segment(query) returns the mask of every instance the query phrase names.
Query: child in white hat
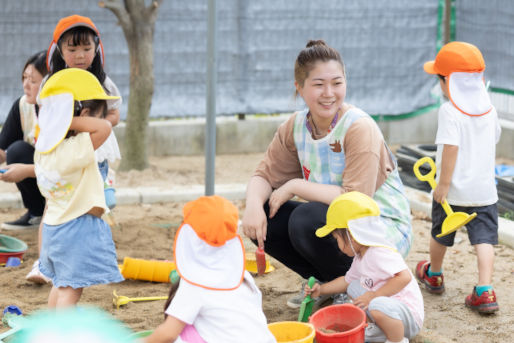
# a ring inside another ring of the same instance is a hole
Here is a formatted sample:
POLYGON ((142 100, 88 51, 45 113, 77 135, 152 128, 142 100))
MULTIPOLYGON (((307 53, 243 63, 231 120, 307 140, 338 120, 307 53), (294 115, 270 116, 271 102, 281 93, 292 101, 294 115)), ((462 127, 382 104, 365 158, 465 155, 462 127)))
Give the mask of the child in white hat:
POLYGON ((146 338, 145 342, 209 342, 260 343, 277 342, 268 328, 265 316, 262 310, 262 296, 252 277, 245 269, 244 247, 241 239, 237 232, 238 210, 230 201, 218 196, 204 196, 186 204, 183 210, 184 220, 175 237, 174 250, 175 261, 181 280, 177 290, 165 312, 167 316, 165 320, 151 335, 146 338))
POLYGON ((306 294, 311 294, 315 297, 346 292, 352 298, 355 305, 365 310, 374 324, 370 323, 365 331, 365 342, 408 342, 409 338, 416 336, 422 327, 424 316, 423 299, 419 288, 413 276, 402 257, 391 242, 386 239, 386 229, 379 216, 380 212, 378 205, 373 199, 362 193, 353 191, 343 194, 334 199, 328 209, 326 219, 326 225, 316 231, 316 236, 323 237, 332 234, 337 241, 339 249, 348 256, 353 256, 353 261, 347 274, 322 285, 316 283, 311 289, 307 284, 305 290, 306 294))
POLYGON ((124 281, 117 265, 116 252, 109 225, 101 219, 102 214, 108 210, 105 200, 102 180, 95 158, 95 151, 107 138, 111 131, 111 123, 104 119, 107 112, 106 100, 118 97, 108 96, 95 76, 87 71, 75 68, 69 68, 58 72, 51 76, 41 90, 40 97, 43 104, 39 114, 39 133, 35 146, 34 165, 39 189, 47 201, 43 221, 42 238, 39 265, 41 272, 52 280, 53 285, 48 302, 49 307, 64 307, 74 305, 79 301, 83 288, 93 285, 124 281))

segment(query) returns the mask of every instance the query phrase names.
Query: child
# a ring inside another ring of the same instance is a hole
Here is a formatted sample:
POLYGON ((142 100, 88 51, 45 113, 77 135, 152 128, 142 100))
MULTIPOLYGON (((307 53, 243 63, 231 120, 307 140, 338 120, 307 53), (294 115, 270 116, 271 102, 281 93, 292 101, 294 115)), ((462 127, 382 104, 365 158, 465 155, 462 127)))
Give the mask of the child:
MULTIPOLYGON (((122 102, 119 91, 116 86, 103 70, 104 58, 103 46, 101 41, 99 32, 90 18, 77 15, 73 15, 61 19, 54 30, 53 38, 46 55, 46 62, 50 76, 68 67, 77 68, 90 71, 100 82, 109 95, 116 97, 107 101, 108 112, 106 118, 114 126, 118 124, 120 116, 119 109, 122 102)), ((113 162, 121 158, 115 135, 112 131, 110 136, 102 146, 95 151, 99 169, 105 182, 109 169, 108 161, 113 162)), ((37 282, 41 279, 39 270, 35 266, 26 277, 27 280, 37 282)), ((46 81, 46 77, 41 84, 41 89, 46 81)), ((108 204, 111 209, 115 204, 108 204)), ((42 104, 38 99, 38 104, 42 104)), ((34 265, 38 265, 37 260, 34 265)))
POLYGON ((46 276, 52 279, 53 285, 48 302, 50 308, 75 305, 79 300, 84 287, 113 282, 119 282, 123 280, 117 265, 116 253, 109 226, 100 218, 107 209, 103 189, 103 182, 96 163, 94 151, 106 140, 111 131, 111 123, 104 119, 107 111, 106 100, 118 98, 107 95, 94 75, 81 69, 69 68, 56 73, 50 77, 41 90, 40 97, 43 105, 40 110, 39 121, 40 132, 35 147, 35 171, 39 188, 47 200, 43 223, 39 270, 46 276))
POLYGON ((340 250, 347 255, 354 257, 350 268, 346 274, 332 281, 321 285, 317 283, 311 288, 306 284, 305 293, 316 296, 346 292, 352 298, 354 304, 365 310, 370 318, 377 325, 369 324, 365 332, 365 342, 406 342, 420 331, 424 319, 423 300, 418 286, 401 255, 397 251, 393 244, 386 239, 386 228, 379 216, 380 212, 378 205, 374 200, 365 194, 353 191, 340 195, 331 203, 327 212, 326 225, 316 231, 316 236, 324 237, 330 234, 334 237, 340 250))
POLYGON ((155 342, 252 342, 259 343, 276 342, 266 324, 266 319, 262 310, 262 296, 253 279, 245 269, 244 248, 241 238, 237 233, 238 211, 234 205, 224 198, 217 196, 204 196, 186 204, 183 210, 184 220, 175 237, 174 248, 174 257, 181 280, 175 295, 166 310, 166 320, 144 341, 148 343, 155 342))
POLYGON ((442 91, 449 101, 440 106, 438 117, 438 127, 436 139, 437 149, 436 159, 438 184, 433 193, 432 216, 432 228, 430 244, 430 261, 420 261, 416 268, 416 275, 430 293, 441 294, 445 290, 442 266, 446 248, 454 244, 455 232, 442 237, 436 237, 441 231, 441 227, 446 215, 440 203, 446 199, 455 211, 470 213, 476 212, 478 216, 466 225, 469 241, 475 248, 478 261, 478 284, 473 289, 472 293, 465 298, 465 305, 482 313, 492 313, 499 309, 492 283, 494 256, 493 245, 498 244, 498 228, 497 195, 494 172, 495 162, 495 144, 499 141, 501 130, 495 109, 490 100, 483 81, 484 61, 480 50, 472 44, 461 42, 451 42, 442 47, 435 60, 425 63, 424 69, 428 74, 438 74, 442 91))

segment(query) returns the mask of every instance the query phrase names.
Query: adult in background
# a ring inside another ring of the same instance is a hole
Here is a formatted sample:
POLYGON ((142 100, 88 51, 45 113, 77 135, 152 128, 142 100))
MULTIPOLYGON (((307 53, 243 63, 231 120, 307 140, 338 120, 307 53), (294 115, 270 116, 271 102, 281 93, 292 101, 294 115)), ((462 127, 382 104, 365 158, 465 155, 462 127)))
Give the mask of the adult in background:
POLYGON ((0 164, 6 162, 7 166, 3 168, 6 172, 0 173, 0 180, 15 183, 21 194, 24 206, 27 210, 21 217, 15 220, 2 223, 1 227, 6 230, 14 230, 35 228, 39 226, 45 205, 45 200, 38 188, 35 176, 33 158, 36 132, 37 114, 38 108, 36 102, 36 98, 42 79, 47 73, 46 60, 46 51, 40 51, 29 58, 25 64, 22 74, 22 80, 24 95, 17 99, 12 106, 0 133, 0 164))
MULTIPOLYGON (((344 102, 346 94, 346 77, 344 65, 339 53, 322 40, 310 41, 297 57, 294 67, 296 94, 303 98, 307 108, 294 114, 279 127, 262 160, 247 186, 246 205, 242 221, 243 232, 269 254, 306 279, 312 275, 321 282, 327 282, 347 273, 353 259, 341 253, 334 238, 330 235, 319 240, 315 235, 316 229, 326 224, 326 212, 331 201, 339 195, 351 191, 358 191, 372 197, 380 207, 381 219, 387 229, 386 236, 405 258, 410 248, 412 239, 409 205, 399 176, 395 159, 385 142, 379 127, 369 115, 360 109, 344 102), (295 196, 306 201, 290 200, 295 196)), ((299 307, 304 296, 302 286, 300 294, 288 300, 288 305, 294 308, 299 307)), ((334 297, 334 303, 345 302, 345 293, 334 297)))

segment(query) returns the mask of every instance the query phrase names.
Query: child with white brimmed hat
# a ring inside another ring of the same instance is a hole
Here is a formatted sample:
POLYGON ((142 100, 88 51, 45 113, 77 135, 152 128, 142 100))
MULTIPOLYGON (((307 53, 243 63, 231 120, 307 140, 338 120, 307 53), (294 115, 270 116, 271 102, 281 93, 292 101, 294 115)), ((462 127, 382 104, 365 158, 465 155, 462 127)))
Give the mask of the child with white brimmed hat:
POLYGON ((324 237, 330 234, 336 239, 339 249, 348 256, 353 256, 353 261, 347 274, 322 285, 316 283, 311 289, 307 284, 305 292, 316 297, 322 295, 336 294, 345 292, 353 299, 353 304, 365 310, 372 322, 368 326, 365 331, 365 342, 408 342, 409 338, 416 336, 422 327, 424 316, 423 299, 419 288, 413 276, 402 257, 393 244, 387 238, 385 224, 380 219, 380 211, 376 202, 370 197, 362 193, 353 191, 341 195, 334 199, 327 210, 326 225, 316 230, 316 236, 324 237))
POLYGON ((229 201, 222 197, 214 195, 201 197, 186 204, 183 209, 184 221, 176 233, 174 245, 174 257, 180 279, 176 293, 170 292, 169 306, 165 309, 166 319, 152 334, 146 338, 145 342, 253 342, 258 343, 277 342, 268 328, 265 316, 262 310, 262 296, 252 277, 245 269, 244 247, 241 238, 237 233, 238 219, 238 209, 229 201))
POLYGON ((485 62, 479 49, 472 44, 455 41, 443 46, 434 60, 424 63, 425 72, 439 76, 442 91, 449 100, 441 105, 438 115, 438 128, 435 142, 437 146, 436 163, 437 175, 436 179, 438 184, 433 193, 432 216, 432 228, 430 244, 430 260, 419 261, 416 268, 416 276, 429 292, 435 294, 442 294, 445 290, 442 268, 445 253, 448 247, 453 246, 456 232, 440 237, 442 224, 447 215, 440 204, 446 199, 455 212, 476 213, 478 217, 466 224, 467 232, 470 242, 475 248, 478 261, 478 282, 471 294, 465 298, 466 306, 483 313, 492 313, 499 309, 495 293, 492 287, 492 276, 494 265, 494 245, 498 244, 498 225, 497 194, 494 171, 496 154, 495 147, 500 138, 501 130, 496 110, 492 104, 484 82, 485 62))
POLYGON ((43 104, 39 113, 38 128, 39 132, 35 146, 34 164, 38 186, 42 194, 46 199, 46 205, 43 221, 39 266, 42 273, 52 280, 53 285, 48 302, 49 307, 65 307, 75 305, 80 299, 83 289, 92 285, 124 281, 117 264, 116 252, 109 225, 101 219, 102 214, 108 210, 105 200, 102 180, 95 158, 95 151, 107 138, 111 132, 111 124, 105 118, 107 111, 106 100, 118 98, 113 96, 108 96, 95 76, 87 71, 75 68, 68 68, 56 73, 50 77, 41 90, 40 97, 43 104))

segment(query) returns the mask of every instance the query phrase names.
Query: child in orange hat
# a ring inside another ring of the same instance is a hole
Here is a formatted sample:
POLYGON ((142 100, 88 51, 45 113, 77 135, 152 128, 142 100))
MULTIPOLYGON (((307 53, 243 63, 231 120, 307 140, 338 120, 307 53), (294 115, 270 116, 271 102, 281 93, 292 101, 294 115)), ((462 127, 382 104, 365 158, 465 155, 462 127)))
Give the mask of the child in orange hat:
POLYGON ((495 145, 499 141, 501 130, 496 111, 491 102, 484 83, 483 74, 485 63, 480 50, 474 45, 463 42, 451 42, 442 47, 434 61, 425 62, 424 69, 427 73, 439 76, 441 89, 449 101, 441 105, 438 115, 438 127, 436 139, 437 149, 436 162, 438 184, 433 193, 432 216, 432 236, 430 242, 430 261, 424 260, 417 263, 416 276, 430 293, 442 294, 445 290, 442 266, 445 253, 448 247, 453 245, 456 232, 440 237, 442 222, 447 217, 441 205, 445 198, 455 211, 470 213, 476 212, 478 216, 466 225, 469 241, 475 248, 478 261, 478 282, 471 294, 465 298, 465 305, 482 313, 492 313, 499 309, 492 283, 494 256, 493 245, 498 244, 498 227, 497 194, 494 171, 495 163, 495 145))
POLYGON ((267 327, 266 319, 262 310, 262 296, 251 275, 245 270, 244 247, 241 239, 237 232, 238 210, 230 201, 218 196, 204 196, 186 204, 183 210, 184 220, 175 237, 174 250, 174 258, 181 280, 177 290, 165 312, 167 316, 164 322, 155 329, 154 333, 146 338, 145 342, 248 342, 262 343, 277 342, 267 327))

